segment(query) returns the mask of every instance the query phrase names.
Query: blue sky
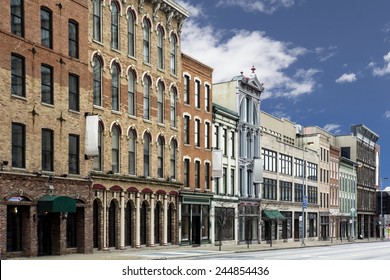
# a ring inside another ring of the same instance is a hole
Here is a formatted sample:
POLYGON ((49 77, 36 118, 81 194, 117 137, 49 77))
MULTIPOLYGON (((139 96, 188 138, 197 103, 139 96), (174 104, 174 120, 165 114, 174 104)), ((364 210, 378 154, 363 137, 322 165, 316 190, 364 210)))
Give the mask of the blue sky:
MULTIPOLYGON (((349 134, 351 125, 364 124, 379 135, 381 150, 381 177, 390 177, 390 0, 215 0, 180 0, 176 1, 187 8, 191 14, 184 24, 182 32, 182 48, 183 52, 214 68, 213 82, 227 81, 242 71, 249 75, 251 66, 255 66, 258 79, 264 83, 265 90, 261 106, 262 110, 278 117, 283 117, 304 126, 318 126, 336 135, 349 134)), ((385 184, 390 185, 390 180, 385 184)))

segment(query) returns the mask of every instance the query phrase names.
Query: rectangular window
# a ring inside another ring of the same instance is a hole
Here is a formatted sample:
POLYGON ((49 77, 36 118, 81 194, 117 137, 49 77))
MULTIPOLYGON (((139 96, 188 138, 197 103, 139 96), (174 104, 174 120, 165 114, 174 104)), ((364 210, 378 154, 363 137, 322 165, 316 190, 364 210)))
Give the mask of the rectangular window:
POLYGON ((263 191, 263 198, 266 199, 276 200, 277 198, 277 182, 276 180, 264 178, 263 191))
POLYGON ((234 231, 235 227, 234 226, 236 218, 235 215, 235 209, 233 208, 228 208, 216 207, 215 210, 215 240, 217 241, 234 240, 234 231))
POLYGON ((53 68, 47 65, 42 65, 41 68, 41 99, 42 103, 50 104, 53 105, 54 103, 53 76, 53 68))
POLYGON ((231 169, 230 172, 231 172, 230 177, 230 191, 229 193, 233 195, 235 195, 235 169, 231 169))
POLYGON ((264 170, 273 172, 277 172, 277 153, 273 151, 264 149, 262 149, 263 164, 264 170))
POLYGON ((195 121, 195 146, 199 147, 200 145, 200 121, 201 120, 197 119, 195 121))
POLYGON ((18 36, 24 36, 24 1, 22 0, 12 0, 10 1, 11 15, 11 33, 18 36))
POLYGON ((14 54, 12 54, 11 59, 11 94, 14 95, 22 97, 26 97, 25 88, 25 62, 24 57, 19 56, 14 54))
POLYGON ((48 129, 42 129, 42 159, 41 157, 42 163, 42 170, 45 171, 54 171, 54 133, 52 130, 48 129))
POLYGON ((77 22, 71 20, 71 21, 68 22, 68 31, 69 33, 68 37, 69 43, 68 41, 69 55, 70 57, 79 58, 79 35, 78 26, 77 22))
POLYGON ((101 42, 101 0, 93 0, 93 39, 99 42, 101 42))
POLYGON ((287 155, 281 154, 279 154, 279 171, 281 174, 290 175, 291 177, 292 173, 292 157, 287 155))
POLYGON ((188 116, 184 116, 184 144, 190 144, 190 117, 188 116))
POLYGON ((200 188, 200 163, 199 161, 195 161, 195 188, 200 188))
POLYGON ((281 181, 279 182, 280 186, 280 200, 283 201, 292 201, 292 183, 290 182, 281 181))
MULTIPOLYGON (((308 188, 308 195, 307 193, 308 199, 308 203, 317 204, 318 200, 317 195, 318 197, 317 188, 318 187, 311 186, 306 187, 308 188)), ((327 207, 326 203, 325 206, 327 207)))
POLYGON ((207 85, 205 87, 205 109, 208 113, 210 110, 210 87, 211 86, 207 85))
POLYGON ((223 149, 223 155, 226 156, 227 156, 227 130, 226 128, 223 128, 222 132, 223 144, 222 151, 223 149))
POLYGON ((189 183, 190 175, 190 161, 189 159, 185 159, 184 162, 184 187, 190 187, 189 183))
POLYGON ((307 179, 317 181, 317 164, 309 162, 307 162, 307 179))
POLYGON ((80 98, 79 91, 79 78, 78 76, 73 74, 69 74, 69 110, 78 111, 79 111, 79 96, 80 98))
POLYGON ((207 123, 206 121, 205 126, 205 147, 206 149, 210 149, 210 123, 207 123))
POLYGON ((189 76, 185 75, 184 78, 184 103, 186 104, 190 104, 190 80, 189 76))
POLYGON ((26 143, 25 125, 17 123, 13 123, 12 126, 12 167, 20 168, 24 168, 26 167, 25 163, 26 143))
POLYGON ((294 186, 294 201, 297 202, 302 202, 302 200, 304 193, 303 195, 304 189, 303 191, 303 186, 304 185, 300 184, 295 183, 294 186))
POLYGON ((215 130, 214 137, 215 140, 214 141, 216 150, 217 149, 219 149, 219 126, 215 126, 215 130))
POLYGON ((295 176, 298 177, 303 177, 303 160, 295 158, 294 163, 295 161, 295 176))
POLYGON ((210 187, 210 163, 206 162, 205 165, 205 189, 209 189, 210 187))
POLYGON ((69 137, 69 158, 68 156, 69 164, 69 174, 79 174, 80 172, 80 165, 79 140, 79 136, 70 134, 69 137))
POLYGON ((228 184, 227 179, 227 168, 225 167, 223 167, 223 194, 227 194, 227 189, 228 185, 227 182, 228 184))
POLYGON ((200 82, 201 81, 197 80, 195 82, 195 106, 196 108, 200 108, 200 82))
POLYGON ((41 44, 46 47, 51 48, 52 48, 52 15, 51 11, 45 8, 42 8, 40 13, 41 17, 41 44))
POLYGON ((231 131, 231 157, 233 158, 237 157, 235 155, 235 132, 233 131, 231 131))

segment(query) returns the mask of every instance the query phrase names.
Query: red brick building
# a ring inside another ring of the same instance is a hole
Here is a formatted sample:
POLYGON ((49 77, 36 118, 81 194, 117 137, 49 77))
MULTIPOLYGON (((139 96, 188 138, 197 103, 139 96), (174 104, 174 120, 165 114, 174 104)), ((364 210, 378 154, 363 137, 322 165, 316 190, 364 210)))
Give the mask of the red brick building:
POLYGON ((88 23, 86 15, 88 12, 87 1, 62 1, 58 3, 51 1, 10 1, 2 1, 0 12, 0 92, 0 108, 2 115, 0 122, 0 239, 1 257, 30 256, 49 254, 63 254, 73 252, 92 253, 91 194, 92 183, 87 177, 89 168, 84 163, 85 114, 89 86, 88 79, 87 51, 87 37, 78 35, 87 33, 88 23))
POLYGON ((213 69, 194 59, 184 54, 182 55, 183 71, 182 96, 182 120, 183 124, 182 135, 183 177, 183 187, 180 192, 181 205, 180 240, 180 244, 195 244, 210 243, 210 213, 212 193, 211 181, 212 155, 212 77, 213 69))

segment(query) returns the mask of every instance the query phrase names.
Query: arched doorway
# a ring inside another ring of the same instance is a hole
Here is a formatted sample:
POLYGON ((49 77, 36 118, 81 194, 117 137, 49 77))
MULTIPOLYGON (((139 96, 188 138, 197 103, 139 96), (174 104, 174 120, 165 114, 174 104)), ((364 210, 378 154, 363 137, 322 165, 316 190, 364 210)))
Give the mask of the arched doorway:
POLYGON ((162 205, 160 201, 158 202, 157 203, 155 208, 154 223, 154 240, 155 244, 162 244, 162 227, 163 229, 162 222, 163 224, 162 205))
POLYGON ((101 248, 101 209, 99 201, 96 198, 93 202, 93 247, 96 248, 101 248))
POLYGON ((142 245, 146 245, 147 243, 147 221, 148 215, 147 210, 148 212, 148 206, 146 201, 143 201, 141 206, 140 221, 140 244, 142 245))
POLYGON ((109 233, 109 247, 116 247, 117 243, 117 226, 116 228, 117 222, 117 214, 116 216, 117 209, 116 204, 114 200, 112 200, 110 204, 109 211, 109 227, 108 225, 109 233))
POLYGON ((125 246, 133 247, 133 235, 134 237, 133 230, 134 228, 133 223, 134 219, 133 214, 134 216, 133 206, 131 202, 129 200, 126 205, 125 214, 125 246))

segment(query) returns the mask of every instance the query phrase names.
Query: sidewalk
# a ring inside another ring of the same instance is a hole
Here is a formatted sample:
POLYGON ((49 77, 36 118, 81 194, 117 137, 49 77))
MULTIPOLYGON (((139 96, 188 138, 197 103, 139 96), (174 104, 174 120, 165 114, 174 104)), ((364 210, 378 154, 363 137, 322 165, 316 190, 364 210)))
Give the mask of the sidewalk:
MULTIPOLYGON (((249 244, 249 249, 247 244, 233 245, 227 245, 225 244, 221 246, 221 251, 219 251, 219 246, 211 245, 204 245, 196 247, 188 246, 167 246, 145 247, 136 249, 132 248, 121 250, 96 251, 92 254, 71 254, 58 256, 45 256, 26 258, 14 258, 10 260, 141 260, 176 259, 189 259, 201 255, 218 255, 226 253, 239 252, 274 250, 292 248, 302 248, 301 241, 291 241, 287 242, 274 242, 272 245, 266 242, 262 242, 261 244, 249 244)), ((305 247, 309 247, 330 246, 352 244, 353 243, 346 240, 320 241, 311 241, 307 240, 305 243, 305 247)), ((383 240, 372 238, 374 239, 355 240, 354 243, 371 242, 389 242, 390 240, 382 241, 383 240)))

